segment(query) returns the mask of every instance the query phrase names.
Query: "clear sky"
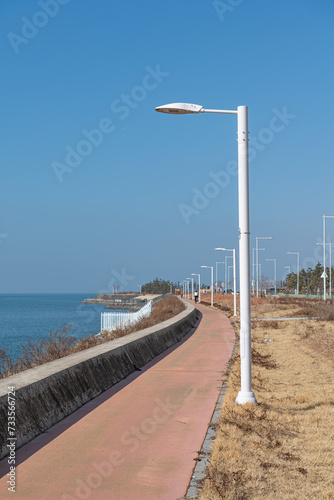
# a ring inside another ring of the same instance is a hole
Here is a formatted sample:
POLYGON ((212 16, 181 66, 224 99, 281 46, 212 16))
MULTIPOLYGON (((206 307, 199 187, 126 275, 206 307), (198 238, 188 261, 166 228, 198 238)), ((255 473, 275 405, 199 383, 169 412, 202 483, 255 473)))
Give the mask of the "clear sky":
MULTIPOLYGON (((273 241, 262 242, 267 251, 261 252, 262 272, 273 278, 273 264, 264 258, 277 258, 278 280, 289 266, 296 269, 296 258, 286 251, 299 251, 301 266, 313 266, 321 258, 322 214, 334 215, 333 189, 334 85, 334 4, 332 0, 234 0, 216 1, 194 0, 144 1, 78 0, 2 0, 0 5, 1 25, 1 171, 0 220, 0 292, 107 292, 113 284, 129 290, 156 277, 177 281, 202 271, 203 281, 209 282, 209 271, 199 267, 224 260, 222 253, 213 251, 215 246, 238 247, 238 196, 235 162, 237 158, 236 116, 206 114, 177 116, 155 113, 156 106, 172 102, 198 103, 207 108, 235 109, 239 105, 249 105, 250 155, 251 248, 255 247, 255 236, 273 236, 273 241)), ((327 220, 328 241, 334 241, 334 220, 327 220)))

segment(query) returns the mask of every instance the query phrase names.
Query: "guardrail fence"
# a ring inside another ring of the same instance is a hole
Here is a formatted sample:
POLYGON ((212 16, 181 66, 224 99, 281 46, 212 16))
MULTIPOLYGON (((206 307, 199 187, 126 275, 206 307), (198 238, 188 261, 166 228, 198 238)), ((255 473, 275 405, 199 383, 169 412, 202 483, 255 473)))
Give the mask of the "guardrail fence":
POLYGON ((131 313, 121 312, 105 312, 101 313, 101 331, 106 330, 111 331, 117 328, 124 328, 134 324, 141 320, 142 318, 150 316, 152 311, 152 301, 148 301, 140 310, 131 313))

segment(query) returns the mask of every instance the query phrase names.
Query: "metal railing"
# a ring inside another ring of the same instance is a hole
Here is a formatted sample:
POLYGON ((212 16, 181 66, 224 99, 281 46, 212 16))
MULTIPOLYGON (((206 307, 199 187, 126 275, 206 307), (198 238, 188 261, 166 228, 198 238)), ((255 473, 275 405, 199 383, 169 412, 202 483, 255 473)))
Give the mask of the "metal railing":
POLYGON ((135 312, 105 312, 101 313, 101 331, 106 330, 110 331, 114 330, 118 328, 124 328, 134 324, 141 320, 142 318, 150 316, 152 311, 152 301, 149 301, 139 310, 135 312))

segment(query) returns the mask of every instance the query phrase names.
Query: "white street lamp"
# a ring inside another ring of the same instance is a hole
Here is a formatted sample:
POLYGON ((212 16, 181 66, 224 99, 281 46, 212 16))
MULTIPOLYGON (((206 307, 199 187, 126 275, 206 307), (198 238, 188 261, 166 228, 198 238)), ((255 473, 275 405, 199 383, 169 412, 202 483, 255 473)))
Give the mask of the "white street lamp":
POLYGON ((334 218, 334 216, 329 216, 323 215, 323 250, 324 268, 323 274, 324 292, 324 299, 326 302, 326 260, 325 241, 325 236, 326 228, 325 224, 326 218, 334 218))
POLYGON ((274 263, 274 273, 275 289, 275 297, 277 293, 276 275, 276 268, 277 270, 276 263, 276 259, 266 259, 266 261, 273 261, 274 263))
POLYGON ((186 280, 184 280, 184 296, 185 298, 189 298, 189 294, 188 289, 189 282, 186 280))
MULTIPOLYGON (((258 265, 254 263, 254 252, 256 249, 257 248, 253 248, 253 258, 252 273, 252 277, 253 275, 252 281, 253 295, 255 295, 255 275, 254 268, 257 267, 258 267, 258 265)), ((265 248, 259 248, 256 250, 261 251, 265 251, 265 248)))
POLYGON ((299 295, 299 258, 300 252, 287 252, 287 254, 292 255, 297 255, 297 295, 299 295))
POLYGON ((213 265, 212 267, 210 266, 200 266, 203 268, 207 268, 211 269, 211 306, 213 306, 213 265))
POLYGON ((194 300, 194 280, 193 278, 187 278, 187 280, 191 280, 190 279, 192 280, 192 300, 194 300))
POLYGON ((272 239, 272 237, 256 237, 256 264, 257 282, 257 298, 259 295, 259 269, 258 252, 258 240, 261 239, 261 240, 266 239, 272 239))
POLYGON ((244 404, 250 402, 256 404, 256 399, 251 387, 251 317, 250 294, 250 236, 249 213, 249 158, 248 145, 249 141, 248 132, 248 106, 238 106, 237 110, 227 110, 205 109, 200 105, 184 103, 174 103, 155 108, 160 112, 177 114, 192 113, 202 113, 207 112, 211 113, 232 114, 237 114, 238 140, 238 180, 239 214, 239 234, 240 298, 240 346, 241 368, 241 389, 238 394, 236 401, 239 404, 244 404))
POLYGON ((200 274, 192 273, 190 274, 197 276, 198 276, 198 280, 199 298, 198 302, 200 303, 201 301, 201 293, 200 278, 200 274))
POLYGON ((233 269, 233 264, 232 266, 228 266, 228 283, 230 283, 230 277, 229 270, 232 269, 233 269))
MULTIPOLYGON (((233 253, 233 281, 234 301, 234 315, 236 318, 237 314, 237 287, 236 268, 236 250, 234 249, 219 248, 215 248, 215 250, 220 251, 232 251, 233 253)), ((229 269, 232 266, 228 266, 229 269)), ((225 269, 226 271, 226 266, 225 269)))
POLYGON ((255 248, 252 248, 252 278, 251 285, 252 293, 254 296, 255 292, 255 288, 254 271, 254 254, 255 248))
MULTIPOLYGON (((330 299, 332 296, 332 289, 331 285, 332 279, 332 267, 331 260, 332 262, 331 255, 331 249, 332 245, 331 242, 327 242, 329 243, 325 243, 325 245, 329 245, 329 275, 330 273, 329 280, 329 293, 330 299)), ((324 245, 324 243, 317 243, 317 245, 324 245)), ((325 267, 324 268, 325 270, 325 267)))
POLYGON ((331 247, 332 247, 331 243, 329 243, 330 255, 330 269, 329 286, 329 290, 330 300, 332 297, 332 273, 331 256, 331 247))
POLYGON ((232 259, 233 261, 233 256, 225 256, 225 275, 224 292, 226 295, 228 290, 227 281, 227 277, 228 263, 228 259, 232 259))
POLYGON ((216 262, 216 285, 218 288, 218 264, 223 264, 223 265, 226 263, 222 262, 216 262))

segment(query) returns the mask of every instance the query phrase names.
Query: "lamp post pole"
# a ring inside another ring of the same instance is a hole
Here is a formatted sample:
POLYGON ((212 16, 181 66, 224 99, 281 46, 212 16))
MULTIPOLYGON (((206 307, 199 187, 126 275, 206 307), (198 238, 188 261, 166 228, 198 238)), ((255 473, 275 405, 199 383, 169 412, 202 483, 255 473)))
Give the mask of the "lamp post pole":
POLYGON ((276 268, 277 270, 276 263, 276 259, 265 259, 268 261, 273 261, 274 263, 274 274, 275 290, 275 297, 277 293, 276 275, 276 268))
POLYGON ((228 259, 233 259, 233 256, 225 256, 225 264, 224 262, 225 266, 225 294, 227 294, 228 290, 227 283, 228 279, 227 281, 228 275, 227 277, 228 272, 227 274, 228 264, 228 259))
MULTIPOLYGON (((287 254, 293 255, 297 255, 297 295, 299 295, 299 260, 300 252, 287 252, 287 254)), ((326 293, 326 289, 325 287, 325 291, 326 293)))
POLYGON ((254 268, 255 263, 254 262, 254 254, 255 248, 253 248, 252 251, 252 292, 253 296, 255 293, 255 289, 254 268))
POLYGON ((205 112, 210 113, 233 114, 237 114, 238 152, 238 188, 239 220, 239 264, 240 286, 240 347, 241 369, 241 388, 236 399, 236 403, 241 404, 245 404, 249 402, 256 404, 256 399, 251 387, 251 317, 250 294, 250 236, 249 213, 249 167, 248 106, 238 106, 237 110, 228 110, 206 109, 200 105, 185 103, 174 103, 158 107, 156 110, 160 112, 176 114, 203 113, 205 112))
POLYGON ((189 281, 190 280, 186 279, 187 287, 187 297, 189 300, 189 281))
POLYGON ((218 288, 218 264, 223 264, 224 266, 224 262, 216 262, 216 284, 218 288))
POLYGON ((329 242, 325 244, 329 246, 329 289, 328 294, 329 292, 329 297, 331 300, 331 273, 331 242, 329 242))
POLYGON ((192 280, 192 300, 194 300, 194 280, 193 278, 187 278, 187 280, 191 280, 190 279, 192 280))
MULTIPOLYGON (((255 295, 255 273, 254 268, 259 266, 258 264, 254 263, 254 251, 256 251, 256 248, 253 248, 253 295, 255 295)), ((257 248, 257 251, 265 251, 265 248, 257 248)))
MULTIPOLYGON (((234 249, 219 248, 215 248, 215 250, 220 251, 231 251, 233 252, 233 256, 227 257, 225 257, 225 261, 227 258, 233 258, 233 266, 232 266, 228 266, 228 270, 232 267, 233 267, 234 271, 233 276, 233 282, 234 302, 234 316, 237 316, 237 288, 236 267, 236 250, 234 249)), ((229 281, 229 272, 228 274, 228 283, 229 281)), ((226 268, 225 266, 225 270, 226 272, 226 268)))
MULTIPOLYGON (((331 246, 332 246, 331 242, 327 242, 329 243, 321 243, 317 243, 317 245, 328 245, 329 247, 329 293, 330 299, 332 296, 332 288, 331 284, 332 280, 332 269, 331 260, 332 262, 331 255, 331 246)), ((327 286, 325 289, 326 290, 327 286)), ((324 268, 325 270, 325 267, 324 268)))
POLYGON ((285 266, 284 265, 285 269, 289 269, 289 271, 285 278, 285 293, 287 293, 286 286, 286 278, 289 276, 290 272, 290 266, 285 266))
POLYGON ((261 239, 261 240, 266 239, 272 239, 272 237, 256 237, 256 267, 257 273, 256 271, 257 279, 257 298, 259 295, 259 265, 258 252, 259 251, 258 244, 258 240, 261 239))
POLYGON ((331 256, 331 242, 329 243, 330 253, 330 275, 329 290, 330 300, 332 297, 332 273, 331 256))
POLYGON ((233 265, 229 266, 228 267, 228 283, 230 283, 230 282, 229 275, 230 277, 229 273, 230 269, 233 269, 233 265))
POLYGON ((234 316, 237 316, 237 286, 236 267, 236 251, 237 250, 233 249, 233 281, 234 299, 234 316))
POLYGON ((211 269, 211 306, 213 306, 213 268, 214 270, 213 266, 200 266, 203 268, 207 268, 211 269))
POLYGON ((326 218, 334 218, 334 216, 329 216, 323 215, 323 250, 324 270, 323 274, 324 292, 324 300, 326 300, 326 258, 325 241, 326 237, 325 239, 326 226, 325 224, 326 222, 326 218))
POLYGON ((198 301, 200 304, 201 300, 201 294, 200 279, 200 274, 192 273, 190 274, 197 276, 198 276, 198 287, 199 299, 198 301))

